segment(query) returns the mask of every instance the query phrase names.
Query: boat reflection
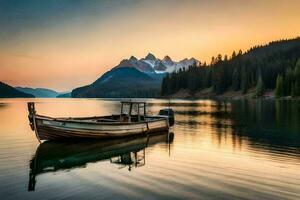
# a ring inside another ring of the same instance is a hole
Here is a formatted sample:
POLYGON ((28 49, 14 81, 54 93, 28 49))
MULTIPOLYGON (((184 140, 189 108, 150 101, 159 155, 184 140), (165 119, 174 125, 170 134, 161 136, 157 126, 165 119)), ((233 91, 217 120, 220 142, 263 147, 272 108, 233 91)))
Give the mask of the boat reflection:
POLYGON ((47 141, 39 145, 33 158, 30 162, 30 167, 28 191, 34 191, 35 189, 37 175, 50 172, 54 172, 62 170, 68 170, 76 168, 84 167, 89 163, 97 162, 109 159, 110 163, 118 165, 120 169, 126 167, 130 171, 134 168, 140 167, 145 165, 145 148, 158 143, 165 142, 169 144, 173 141, 174 133, 162 132, 154 135, 146 135, 138 137, 124 138, 120 139, 95 141, 72 141, 68 142, 56 141, 47 141))

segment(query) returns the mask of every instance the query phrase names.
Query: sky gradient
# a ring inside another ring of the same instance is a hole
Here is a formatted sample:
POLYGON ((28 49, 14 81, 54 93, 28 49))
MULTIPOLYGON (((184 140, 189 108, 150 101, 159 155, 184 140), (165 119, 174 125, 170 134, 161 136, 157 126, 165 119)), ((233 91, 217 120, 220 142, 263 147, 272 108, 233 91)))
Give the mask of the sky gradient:
POLYGON ((264 44, 270 41, 300 36, 300 0, 281 1, 277 0, 189 0, 182 1, 178 0, 151 1, 121 0, 33 0, 0 0, 0 80, 14 86, 46 87, 60 91, 64 91, 88 84, 96 80, 99 76, 119 63, 123 58, 127 58, 133 55, 139 58, 144 57, 149 51, 161 58, 168 54, 173 60, 194 57, 202 61, 209 61, 211 57, 219 54, 231 54, 233 50, 245 50, 255 45, 264 44))

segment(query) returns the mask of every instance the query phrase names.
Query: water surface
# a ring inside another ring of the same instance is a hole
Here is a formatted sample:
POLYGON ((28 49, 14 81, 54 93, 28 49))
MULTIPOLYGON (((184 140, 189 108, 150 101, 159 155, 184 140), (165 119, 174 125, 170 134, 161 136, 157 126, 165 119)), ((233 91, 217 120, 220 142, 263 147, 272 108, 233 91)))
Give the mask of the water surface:
MULTIPOLYGON (((113 141, 82 143, 48 143, 39 144, 28 124, 26 103, 29 99, 0 99, 0 193, 1 199, 111 199, 182 199, 186 198, 195 199, 300 199, 300 101, 222 101, 200 100, 195 101, 171 100, 171 107, 175 110, 176 124, 172 129, 173 137, 164 135, 147 138, 133 138, 113 141)), ((92 116, 119 113, 119 104, 117 100, 101 99, 34 99, 38 113, 56 117, 61 116, 92 116)), ((155 114, 161 109, 168 106, 168 101, 151 99, 147 99, 149 106, 148 112, 155 114)))

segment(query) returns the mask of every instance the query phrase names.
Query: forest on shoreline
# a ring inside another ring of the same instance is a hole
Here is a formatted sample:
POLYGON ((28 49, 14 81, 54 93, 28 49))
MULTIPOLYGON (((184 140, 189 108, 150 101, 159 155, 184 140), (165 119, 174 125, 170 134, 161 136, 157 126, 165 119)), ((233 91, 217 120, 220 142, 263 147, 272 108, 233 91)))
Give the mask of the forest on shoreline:
POLYGON ((202 63, 198 65, 195 64, 187 70, 181 70, 167 75, 163 78, 161 90, 161 96, 166 97, 184 97, 181 93, 188 92, 191 97, 196 97, 202 91, 207 91, 201 97, 206 97, 221 96, 225 93, 231 92, 236 95, 238 91, 242 96, 246 96, 251 93, 248 97, 263 97, 267 92, 272 91, 275 97, 300 97, 300 37, 294 39, 275 41, 263 46, 256 46, 245 52, 239 51, 237 53, 234 51, 231 56, 223 55, 220 54, 212 58, 210 64, 202 63))

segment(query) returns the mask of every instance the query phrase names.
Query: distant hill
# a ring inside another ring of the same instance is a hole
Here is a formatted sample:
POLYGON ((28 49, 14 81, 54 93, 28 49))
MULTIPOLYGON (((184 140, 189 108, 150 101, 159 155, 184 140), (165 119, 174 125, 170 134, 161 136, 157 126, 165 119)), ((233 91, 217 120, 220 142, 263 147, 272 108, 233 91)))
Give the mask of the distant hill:
POLYGON ((57 98, 71 98, 71 92, 63 92, 65 93, 60 93, 60 94, 55 97, 57 98))
POLYGON ((6 84, 2 82, 0 82, 0 98, 11 98, 24 97, 33 98, 34 96, 30 94, 25 93, 18 90, 13 87, 6 84))
POLYGON ((98 79, 93 83, 89 85, 74 89, 71 96, 74 97, 92 97, 90 98, 101 97, 109 98, 118 97, 151 97, 158 96, 160 87, 161 80, 161 76, 150 76, 132 67, 121 67, 119 68, 115 68, 107 72, 98 79))
POLYGON ((58 96, 59 94, 59 93, 53 90, 44 88, 37 88, 21 87, 16 87, 14 88, 22 92, 26 93, 31 94, 36 97, 43 98, 54 98, 58 96))

